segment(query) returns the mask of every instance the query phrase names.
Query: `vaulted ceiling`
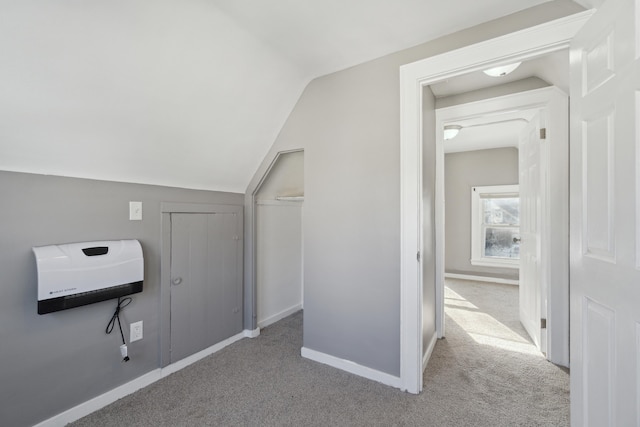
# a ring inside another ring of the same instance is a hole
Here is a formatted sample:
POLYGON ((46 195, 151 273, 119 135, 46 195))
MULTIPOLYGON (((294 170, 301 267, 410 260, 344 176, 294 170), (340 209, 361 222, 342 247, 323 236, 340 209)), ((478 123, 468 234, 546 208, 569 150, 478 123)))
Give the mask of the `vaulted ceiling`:
POLYGON ((550 0, 398 0, 334 0, 312 1, 286 0, 161 0, 69 1, 3 0, 0 18, 0 49, 3 65, 0 69, 0 169, 7 170, 226 191, 243 192, 308 82, 315 77, 334 72, 550 0))

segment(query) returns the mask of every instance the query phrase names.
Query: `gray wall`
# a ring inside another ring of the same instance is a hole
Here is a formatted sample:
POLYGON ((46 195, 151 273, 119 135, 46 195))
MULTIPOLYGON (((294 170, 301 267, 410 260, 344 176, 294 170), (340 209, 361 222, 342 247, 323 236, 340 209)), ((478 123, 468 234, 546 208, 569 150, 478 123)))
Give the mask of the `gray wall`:
MULTIPOLYGON (((363 365, 393 375, 400 374, 400 189, 399 66, 583 10, 573 2, 555 1, 406 50, 314 80, 308 85, 248 187, 245 203, 245 221, 247 234, 245 258, 245 277, 250 277, 254 264, 252 194, 279 151, 305 148, 304 277, 304 347, 363 365)), ((254 284, 248 281, 246 291, 252 293, 254 284)))
POLYGON ((471 187, 476 186, 501 185, 518 184, 518 150, 514 148, 499 148, 493 149, 455 153, 449 153, 445 155, 445 271, 449 273, 468 274, 503 278, 518 279, 518 269, 488 267, 471 265, 471 187))
POLYGON ((8 172, 0 172, 0 193, 3 199, 0 214, 0 323, 0 426, 27 426, 39 422, 159 367, 160 283, 160 201, 243 205, 243 195, 236 194, 121 183, 8 172), (119 351, 120 339, 117 329, 110 335, 105 335, 105 328, 115 308, 115 300, 107 301, 44 315, 37 315, 37 285, 35 260, 31 248, 35 246, 73 242, 113 239, 138 239, 142 244, 145 261, 144 292, 133 296, 133 302, 122 313, 123 328, 128 341, 128 323, 140 320, 144 321, 144 339, 129 345, 130 362, 122 363, 119 351), (143 221, 128 221, 128 201, 143 201, 143 221))

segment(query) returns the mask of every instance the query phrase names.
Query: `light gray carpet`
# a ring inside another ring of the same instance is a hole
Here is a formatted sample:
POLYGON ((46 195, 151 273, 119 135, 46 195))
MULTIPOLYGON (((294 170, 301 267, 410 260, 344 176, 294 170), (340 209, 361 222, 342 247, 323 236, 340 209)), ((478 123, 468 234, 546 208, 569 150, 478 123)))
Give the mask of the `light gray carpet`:
POLYGON ((438 341, 425 375, 424 393, 415 396, 300 357, 302 341, 302 313, 297 313, 263 330, 258 338, 243 340, 100 410, 72 424, 76 426, 390 426, 561 426, 569 424, 568 373, 548 362, 534 351, 517 319, 517 287, 460 281, 451 281, 447 293, 447 338, 438 341))

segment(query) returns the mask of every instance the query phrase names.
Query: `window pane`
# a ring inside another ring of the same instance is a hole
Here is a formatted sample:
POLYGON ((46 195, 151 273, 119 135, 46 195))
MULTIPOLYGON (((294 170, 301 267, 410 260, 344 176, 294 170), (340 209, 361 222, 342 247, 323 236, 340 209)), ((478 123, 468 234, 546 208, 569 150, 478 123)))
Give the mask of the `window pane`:
POLYGON ((502 258, 519 259, 519 229, 502 227, 501 228, 487 227, 485 230, 485 239, 484 256, 489 257, 502 258), (514 243, 514 238, 517 239, 514 243))
POLYGON ((489 225, 494 224, 515 225, 519 225, 519 198, 515 197, 516 198, 488 198, 482 199, 483 217, 485 224, 489 225))

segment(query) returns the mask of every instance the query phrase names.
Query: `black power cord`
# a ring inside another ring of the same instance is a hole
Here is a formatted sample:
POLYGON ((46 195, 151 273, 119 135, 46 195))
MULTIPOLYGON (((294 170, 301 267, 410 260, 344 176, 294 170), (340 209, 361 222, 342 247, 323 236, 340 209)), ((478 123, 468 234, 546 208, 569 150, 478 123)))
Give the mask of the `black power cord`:
POLYGON ((124 362, 126 362, 130 360, 127 354, 127 348, 126 343, 121 324, 119 315, 121 310, 122 310, 132 302, 132 297, 127 297, 122 299, 118 297, 118 303, 115 311, 106 328, 106 334, 109 334, 114 330, 116 319, 118 324, 123 344, 120 347, 122 357, 124 362))

